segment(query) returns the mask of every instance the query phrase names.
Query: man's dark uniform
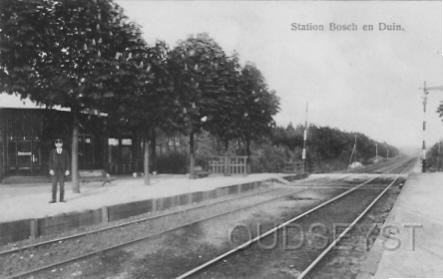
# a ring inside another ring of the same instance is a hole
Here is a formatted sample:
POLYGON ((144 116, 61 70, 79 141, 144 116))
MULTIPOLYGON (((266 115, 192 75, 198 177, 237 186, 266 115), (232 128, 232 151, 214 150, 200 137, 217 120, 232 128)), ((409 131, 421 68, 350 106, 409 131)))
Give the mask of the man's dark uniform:
POLYGON ((54 171, 54 175, 52 175, 52 201, 55 202, 57 194, 57 183, 60 182, 60 201, 64 201, 64 190, 65 172, 70 169, 70 161, 69 156, 66 150, 61 149, 59 154, 56 149, 52 149, 50 153, 49 162, 49 169, 54 171))

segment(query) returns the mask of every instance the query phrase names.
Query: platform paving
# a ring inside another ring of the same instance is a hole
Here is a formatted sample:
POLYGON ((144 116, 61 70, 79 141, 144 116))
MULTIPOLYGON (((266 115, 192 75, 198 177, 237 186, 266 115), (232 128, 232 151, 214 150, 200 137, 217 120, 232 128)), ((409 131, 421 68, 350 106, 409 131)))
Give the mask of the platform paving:
POLYGON ((71 184, 66 182, 65 189, 65 197, 66 203, 58 203, 50 204, 48 203, 51 198, 51 187, 49 183, 2 185, 0 185, 0 223, 32 218, 38 218, 58 215, 64 213, 76 212, 100 208, 104 206, 108 206, 143 200, 166 197, 202 191, 209 191, 221 187, 270 179, 280 180, 284 174, 262 173, 264 174, 252 174, 245 176, 232 176, 228 177, 220 176, 197 179, 190 179, 185 175, 160 175, 151 178, 151 182, 150 186, 144 185, 143 178, 119 178, 103 186, 97 182, 86 183, 81 186, 81 193, 73 193, 71 190, 71 184))
POLYGON ((356 277, 360 279, 375 278, 379 279, 388 278, 413 278, 422 277, 430 278, 443 277, 443 173, 420 173, 415 168, 415 172, 411 173, 385 223, 384 228, 381 232, 362 267, 361 273, 356 277))

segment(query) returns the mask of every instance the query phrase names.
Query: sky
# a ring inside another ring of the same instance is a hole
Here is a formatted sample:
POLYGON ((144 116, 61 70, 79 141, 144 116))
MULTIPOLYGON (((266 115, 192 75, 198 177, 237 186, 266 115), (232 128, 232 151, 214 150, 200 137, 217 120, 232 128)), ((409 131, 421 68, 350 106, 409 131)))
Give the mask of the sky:
MULTIPOLYGON (((312 124, 332 126, 350 132, 355 131, 362 132, 377 140, 384 141, 400 146, 420 146, 422 137, 421 131, 423 115, 422 98, 424 80, 430 86, 443 85, 443 72, 441 8, 441 1, 420 2, 404 1, 387 2, 381 1, 357 2, 289 1, 139 1, 120 0, 116 2, 123 7, 127 16, 140 25, 148 44, 162 39, 172 47, 190 35, 205 32, 213 38, 230 54, 235 50, 239 55, 242 63, 249 61, 255 63, 264 75, 270 88, 276 90, 281 102, 281 110, 275 117, 277 124, 282 125, 303 123, 305 119, 305 105, 309 103, 308 119, 312 124), (291 31, 291 23, 324 25, 326 31, 291 31), (358 31, 328 31, 330 22, 338 24, 357 24, 358 31), (378 31, 379 22, 401 25, 402 31, 378 31), (375 30, 370 32, 361 30, 364 24, 373 24, 375 30)), ((427 142, 432 143, 443 137, 443 125, 435 111, 443 96, 443 91, 431 91, 428 100, 428 127, 427 142)))
MULTIPOLYGON (((309 103, 308 119, 312 124, 337 128, 350 132, 362 132, 375 139, 399 146, 421 146, 423 113, 422 98, 424 80, 430 86, 443 86, 443 74, 441 1, 392 1, 175 1, 116 0, 130 20, 139 24, 148 43, 164 39, 172 49, 179 40, 185 40, 189 35, 206 32, 230 55, 235 51, 239 54, 241 63, 252 62, 261 70, 270 88, 275 90, 280 99, 280 112, 274 117, 278 125, 299 124, 305 121, 305 106, 309 103), (291 31, 292 23, 324 25, 326 31, 291 31), (328 31, 329 23, 358 25, 358 31, 328 31), (378 31, 379 22, 401 25, 401 31, 378 31), (363 24, 373 24, 375 31, 362 31, 363 24)), ((427 116, 428 128, 426 139, 429 146, 443 138, 443 123, 435 112, 438 105, 443 99, 443 91, 431 91, 428 98, 427 116)), ((14 100, 9 96, 0 96, 1 105, 14 104, 14 100)))

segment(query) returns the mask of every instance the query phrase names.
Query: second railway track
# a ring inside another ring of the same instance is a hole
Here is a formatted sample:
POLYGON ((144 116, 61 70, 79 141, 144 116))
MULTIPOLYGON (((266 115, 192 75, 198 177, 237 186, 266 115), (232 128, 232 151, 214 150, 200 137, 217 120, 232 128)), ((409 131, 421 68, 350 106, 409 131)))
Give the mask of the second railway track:
MULTIPOLYGON (((355 187, 295 217, 290 219, 228 251, 217 256, 177 276, 176 279, 193 278, 284 278, 288 277, 301 279, 305 277, 339 242, 377 202, 400 178, 400 174, 382 187, 355 187), (297 249, 288 249, 288 236, 286 228, 289 228, 295 224, 297 228, 296 237, 307 234, 315 237, 321 235, 320 239, 301 246, 297 245, 297 249), (326 230, 326 234, 317 233, 309 230, 312 226, 319 224, 318 228, 326 230), (260 243, 270 238, 274 238, 271 250, 260 243), (346 224, 345 230, 337 231, 335 225, 342 225, 346 224), (280 273, 284 270, 286 277, 280 273), (272 268, 278 266, 276 270, 272 268)), ((402 173, 411 168, 416 160, 407 160, 386 169, 385 171, 402 173)))
MULTIPOLYGON (((222 200, 162 214, 140 218, 93 230, 34 243, 0 252, 0 265, 2 271, 0 278, 26 278, 43 271, 49 270, 109 251, 155 237, 168 232, 200 222, 258 206, 284 198, 302 190, 285 187, 283 188, 276 188, 251 194, 237 196, 232 198, 222 200), (203 211, 199 218, 187 217, 188 212, 191 215, 197 211, 203 211), (165 228, 164 223, 172 224, 165 228), (216 210, 219 206, 222 210, 216 210), (154 226, 158 228, 153 231, 154 226)), ((342 181, 345 178, 334 180, 342 181)))
MULTIPOLYGON (((36 277, 31 277, 32 278, 46 278, 45 276, 39 277, 40 273, 59 267, 71 264, 84 259, 98 255, 148 239, 158 235, 172 231, 201 222, 238 211, 243 210, 284 198, 294 193, 295 192, 287 189, 280 192, 276 191, 267 193, 272 197, 265 198, 263 197, 261 201, 251 202, 251 204, 240 208, 234 208, 230 210, 195 220, 191 220, 175 227, 160 232, 148 234, 144 233, 136 237, 130 237, 133 239, 122 241, 121 238, 118 242, 117 240, 112 244, 100 249, 92 245, 88 248, 82 247, 80 255, 64 257, 64 260, 60 260, 47 264, 47 260, 45 264, 34 261, 34 264, 27 264, 24 266, 13 269, 6 270, 3 274, 1 278, 26 278, 36 275, 36 277)), ((397 163, 383 169, 384 172, 395 172, 400 168, 404 168, 405 165, 410 166, 410 161, 397 163)), ((16 251, 23 253, 18 257, 29 257, 32 263, 33 254, 38 255, 42 251, 34 251, 27 249, 16 251)), ((77 239, 77 245, 81 246, 88 245, 88 243, 77 239)), ((42 255, 57 258, 60 256, 54 257, 54 256, 49 249, 49 251, 42 255)), ((373 177, 361 184, 366 185, 377 178, 373 177)), ((58 240, 60 244, 71 239, 72 238, 62 238, 64 239, 58 240)), ((125 226, 121 226, 122 230, 131 229, 130 227, 125 226)), ((98 230, 99 234, 103 230, 98 230)), ((57 243, 55 240, 51 243, 57 243)), ((77 237, 73 237, 72 239, 79 238, 77 237)), ((264 191, 262 195, 266 194, 264 191)), ((173 222, 172 219, 168 220, 173 222)), ((140 223, 138 221, 134 223, 140 223)))

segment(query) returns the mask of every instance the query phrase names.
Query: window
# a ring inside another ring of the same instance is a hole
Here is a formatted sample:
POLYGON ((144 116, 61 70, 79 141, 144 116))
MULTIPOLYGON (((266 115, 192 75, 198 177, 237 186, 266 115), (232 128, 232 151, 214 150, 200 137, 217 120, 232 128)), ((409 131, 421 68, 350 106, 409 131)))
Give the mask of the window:
POLYGON ((131 146, 132 144, 132 139, 128 138, 123 138, 121 142, 123 146, 131 146))
POLYGON ((118 139, 114 138, 108 138, 108 145, 111 146, 118 146, 119 144, 119 143, 118 139))

